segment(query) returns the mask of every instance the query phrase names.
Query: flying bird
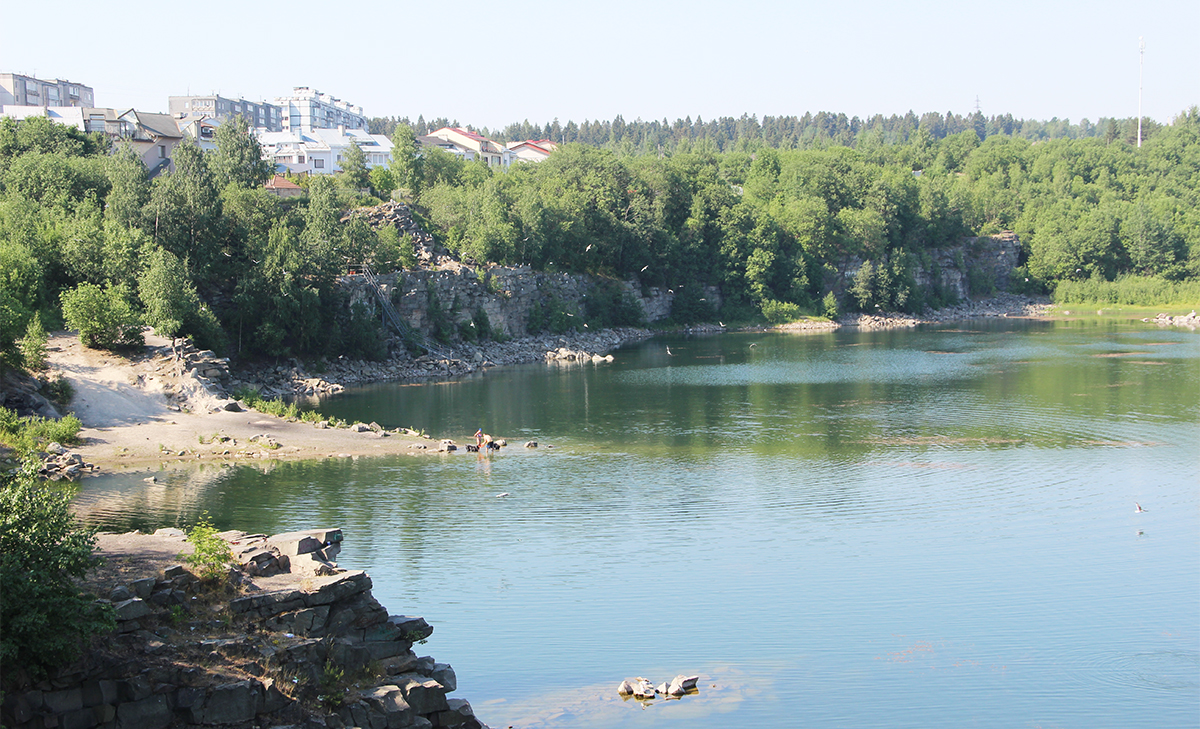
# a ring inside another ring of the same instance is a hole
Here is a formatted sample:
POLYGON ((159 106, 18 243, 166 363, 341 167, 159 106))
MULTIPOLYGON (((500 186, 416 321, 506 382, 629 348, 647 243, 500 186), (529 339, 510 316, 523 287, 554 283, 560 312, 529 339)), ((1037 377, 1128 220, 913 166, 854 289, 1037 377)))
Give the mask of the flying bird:
POLYGON ((1138 502, 1135 502, 1135 513, 1145 513, 1148 511, 1142 507, 1141 506, 1138 502))
POLYGON ((666 346, 666 353, 670 356, 675 356, 671 351, 669 347, 670 346, 666 346))
POLYGON ((647 265, 640 269, 640 272, 644 272, 650 267, 647 265))

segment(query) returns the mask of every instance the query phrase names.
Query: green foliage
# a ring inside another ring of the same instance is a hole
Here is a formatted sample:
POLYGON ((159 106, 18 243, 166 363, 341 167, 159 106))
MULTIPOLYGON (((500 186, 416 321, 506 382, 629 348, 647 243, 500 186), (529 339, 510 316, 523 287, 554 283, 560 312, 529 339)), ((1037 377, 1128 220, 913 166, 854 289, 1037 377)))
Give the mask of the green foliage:
MULTIPOLYGON (((715 316, 715 309, 703 294, 703 290, 699 284, 692 283, 678 289, 672 303, 670 318, 674 323, 682 325, 712 321, 715 316)), ((641 322, 636 320, 633 324, 638 324, 641 322)))
POLYGON ((63 311, 68 327, 79 330, 82 343, 89 347, 113 350, 144 345, 144 338, 142 334, 140 317, 133 307, 128 289, 122 285, 105 288, 85 283, 71 290, 62 293, 62 303, 63 311))
POLYGON ((215 132, 216 151, 211 156, 211 166, 218 188, 231 184, 244 188, 261 187, 273 174, 273 166, 270 161, 263 159, 263 153, 260 143, 249 127, 247 120, 240 113, 222 123, 215 132))
POLYGON ((367 189, 370 185, 370 175, 365 154, 359 146, 353 142, 345 148, 339 162, 341 170, 339 177, 339 182, 349 189, 354 190, 367 189))
POLYGON ((840 315, 837 298, 832 291, 826 294, 822 301, 822 310, 825 317, 831 320, 835 320, 840 315))
POLYGON ((0 443, 22 454, 32 454, 52 442, 69 445, 81 442, 78 435, 82 427, 81 423, 75 415, 68 415, 58 420, 35 416, 18 417, 15 411, 0 407, 0 443))
POLYGON ((5 689, 22 684, 21 678, 37 680, 77 657, 84 641, 93 635, 116 628, 111 610, 80 591, 75 583, 99 563, 93 555, 94 530, 83 527, 70 510, 70 492, 37 479, 37 461, 27 458, 18 473, 0 475, 0 596, 0 623, 5 627, 0 635, 0 663, 3 667, 3 682, 5 689))
POLYGON ((322 706, 331 710, 341 707, 344 703, 347 686, 344 669, 338 666, 331 661, 327 661, 317 681, 318 699, 322 706))
POLYGON ((21 352, 23 365, 25 369, 31 372, 40 372, 46 369, 47 347, 48 337, 38 317, 32 317, 26 329, 24 337, 21 341, 21 352))
POLYGON ((1053 300, 1059 304, 1150 306, 1200 306, 1200 280, 1173 281, 1158 277, 1144 277, 1128 275, 1111 281, 1094 278, 1078 281, 1061 281, 1054 288, 1053 300))
POLYGON ((211 582, 221 579, 226 573, 229 565, 234 559, 229 543, 219 536, 219 531, 215 528, 206 512, 187 533, 186 541, 194 546, 194 552, 186 557, 186 561, 197 570, 201 579, 211 582))
POLYGON ((793 303, 769 300, 763 300, 761 307, 764 318, 769 322, 776 325, 789 323, 797 320, 801 318, 802 312, 799 306, 793 303))
POLYGON ((597 282, 589 291, 586 302, 586 315, 589 326, 599 328, 625 326, 637 326, 644 323, 642 308, 618 282, 608 279, 597 282))

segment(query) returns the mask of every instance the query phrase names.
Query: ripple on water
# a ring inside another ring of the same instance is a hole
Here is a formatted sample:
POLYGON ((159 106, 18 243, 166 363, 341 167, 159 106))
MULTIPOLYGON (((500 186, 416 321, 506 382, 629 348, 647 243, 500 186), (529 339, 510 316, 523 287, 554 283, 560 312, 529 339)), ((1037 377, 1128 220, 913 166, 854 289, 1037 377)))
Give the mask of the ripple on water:
POLYGON ((1193 696, 1200 692, 1200 651, 1188 650, 1126 651, 1122 649, 1077 654, 1072 657, 1068 673, 1075 682, 1100 688, 1113 688, 1132 689, 1153 693, 1165 693, 1193 696))

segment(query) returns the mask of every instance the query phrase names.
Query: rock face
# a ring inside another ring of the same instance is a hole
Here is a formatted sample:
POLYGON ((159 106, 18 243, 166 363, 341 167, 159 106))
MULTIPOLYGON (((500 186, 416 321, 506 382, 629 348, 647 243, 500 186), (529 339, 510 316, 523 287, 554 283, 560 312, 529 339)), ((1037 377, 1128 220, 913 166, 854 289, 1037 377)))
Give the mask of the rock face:
POLYGON ((111 589, 119 628, 81 661, 38 685, 5 686, 0 724, 13 729, 52 727, 152 729, 171 726, 424 727, 484 728, 466 700, 446 698, 458 685, 451 666, 414 654, 411 646, 428 638, 434 630, 422 617, 392 616, 371 596, 371 579, 365 572, 341 570, 331 561, 343 541, 340 529, 323 529, 270 536, 231 532, 223 533, 244 571, 232 571, 230 584, 240 586, 232 598, 212 601, 214 585, 206 585, 182 567, 168 568, 159 579, 147 578, 111 589), (305 559, 323 564, 329 573, 303 577, 287 570, 289 565, 305 559))

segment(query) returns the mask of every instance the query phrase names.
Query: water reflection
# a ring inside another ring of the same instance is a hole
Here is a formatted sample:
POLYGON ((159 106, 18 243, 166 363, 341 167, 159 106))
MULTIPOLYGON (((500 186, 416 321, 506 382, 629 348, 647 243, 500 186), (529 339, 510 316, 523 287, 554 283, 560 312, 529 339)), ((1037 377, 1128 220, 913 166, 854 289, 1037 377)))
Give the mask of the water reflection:
POLYGON ((242 466, 160 475, 156 484, 121 475, 87 482, 77 506, 93 522, 146 528, 189 521, 206 509, 222 527, 266 532, 339 525, 348 534, 341 562, 372 572, 378 598, 394 612, 423 614, 437 627, 427 651, 456 666, 461 692, 489 725, 522 727, 889 726, 1037 725, 1112 726, 1192 724, 1200 709, 1196 680, 1199 489, 1195 446, 1200 445, 1200 340, 1193 334, 1102 323, 989 322, 934 330, 793 335, 756 333, 666 340, 622 351, 611 365, 507 368, 451 385, 366 387, 329 402, 334 415, 464 439, 480 427, 515 444, 493 456, 406 457, 280 464, 268 470, 242 466), (619 701, 615 685, 629 676, 666 677, 695 672, 711 678, 698 696, 643 709, 619 701), (528 438, 557 448, 521 449, 528 438))

